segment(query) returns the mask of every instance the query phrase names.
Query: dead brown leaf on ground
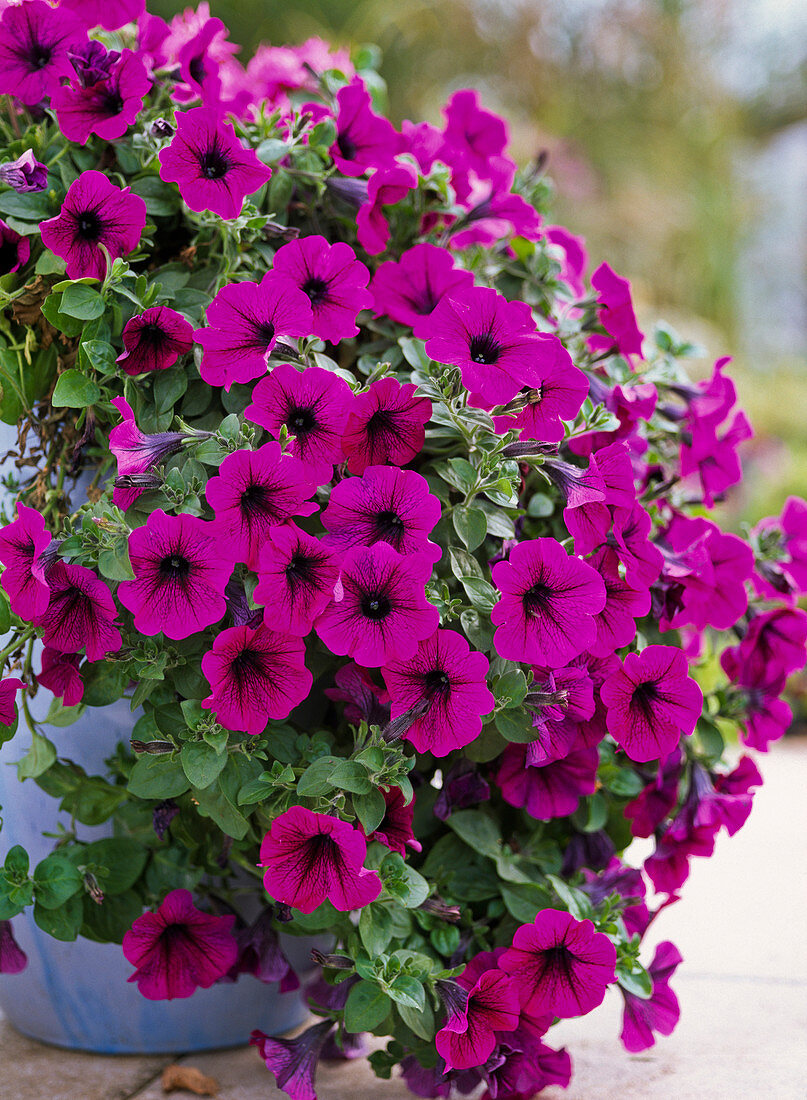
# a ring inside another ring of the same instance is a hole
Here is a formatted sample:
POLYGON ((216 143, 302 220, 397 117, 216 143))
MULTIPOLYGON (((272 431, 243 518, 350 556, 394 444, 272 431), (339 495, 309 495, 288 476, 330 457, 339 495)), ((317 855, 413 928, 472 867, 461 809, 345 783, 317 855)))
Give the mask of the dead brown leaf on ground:
POLYGON ((167 1066, 162 1072, 161 1083, 164 1094, 180 1090, 186 1090, 200 1096, 217 1096, 219 1087, 218 1082, 213 1078, 205 1075, 195 1067, 178 1064, 167 1066))

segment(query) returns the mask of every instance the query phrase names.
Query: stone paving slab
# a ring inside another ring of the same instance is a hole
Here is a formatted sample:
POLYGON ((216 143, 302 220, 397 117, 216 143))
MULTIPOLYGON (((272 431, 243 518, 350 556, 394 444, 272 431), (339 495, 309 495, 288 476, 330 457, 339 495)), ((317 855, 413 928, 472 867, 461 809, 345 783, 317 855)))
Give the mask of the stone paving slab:
MULTIPOLYGON (((570 1090, 545 1089, 543 1100, 753 1100, 807 1100, 807 940, 804 916, 807 906, 807 738, 788 738, 759 762, 766 779, 747 826, 733 838, 720 836, 712 861, 695 861, 680 904, 665 910, 648 935, 649 955, 656 941, 672 938, 686 958, 673 983, 682 1008, 681 1021, 674 1034, 640 1055, 629 1055, 620 1046, 621 997, 610 991, 603 1005, 585 1019, 564 1021, 550 1034, 553 1045, 567 1045, 576 1069, 570 1090)), ((159 1072, 172 1059, 84 1055, 54 1050, 19 1036, 0 1020, 1 1100, 163 1100, 159 1072)), ((219 1080, 219 1100, 278 1100, 282 1096, 254 1048, 191 1055, 180 1060, 219 1080)), ((411 1096, 401 1081, 379 1082, 361 1061, 323 1066, 318 1076, 318 1100, 402 1100, 411 1096)), ((176 1100, 189 1100, 191 1093, 175 1092, 176 1100)))

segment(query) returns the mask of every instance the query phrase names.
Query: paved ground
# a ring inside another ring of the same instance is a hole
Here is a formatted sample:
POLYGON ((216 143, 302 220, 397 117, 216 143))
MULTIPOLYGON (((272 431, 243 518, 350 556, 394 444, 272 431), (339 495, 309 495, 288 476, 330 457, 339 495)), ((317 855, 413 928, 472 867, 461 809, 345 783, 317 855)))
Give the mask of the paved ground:
MULTIPOLYGON (((615 993, 593 1014, 583 1020, 567 1021, 552 1031, 552 1043, 565 1043, 572 1054, 576 1073, 570 1090, 548 1089, 541 1095, 547 1100, 731 1100, 766 1096, 770 1100, 807 1099, 807 952, 805 926, 807 907, 807 738, 789 738, 760 762, 766 781, 747 826, 733 839, 721 835, 712 861, 696 861, 681 903, 665 911, 654 929, 655 939, 673 939, 686 959, 673 982, 683 1011, 677 1032, 640 1056, 629 1056, 619 1046, 620 999, 615 993)), ((5 1100, 163 1100, 159 1073, 169 1059, 83 1055, 56 1050, 20 1037, 0 1019, 0 1099, 5 1100)), ((190 1056, 185 1061, 219 1080, 219 1100, 269 1100, 281 1096, 253 1049, 190 1056)), ((411 1096, 400 1082, 378 1082, 361 1063, 325 1067, 318 1079, 319 1100, 396 1100, 411 1096)), ((178 1098, 192 1097, 185 1091, 170 1094, 178 1098)))

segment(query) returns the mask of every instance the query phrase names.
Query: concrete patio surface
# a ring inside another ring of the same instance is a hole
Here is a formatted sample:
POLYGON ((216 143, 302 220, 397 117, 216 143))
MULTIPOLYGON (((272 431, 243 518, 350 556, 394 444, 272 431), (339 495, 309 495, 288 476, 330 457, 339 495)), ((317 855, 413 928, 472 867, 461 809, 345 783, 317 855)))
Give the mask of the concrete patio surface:
MULTIPOLYGON (((621 998, 615 992, 588 1018, 563 1022, 549 1035, 552 1045, 567 1045, 576 1070, 569 1090, 550 1088, 540 1095, 546 1100, 727 1100, 765 1096, 773 1100, 806 1100, 807 1088, 807 737, 792 737, 758 760, 765 780, 747 825, 733 839, 721 834, 711 861, 695 861, 680 903, 665 910, 647 936, 648 960, 657 941, 671 938, 685 958, 672 983, 681 1004, 681 1022, 673 1035, 641 1055, 628 1055, 618 1042, 621 1020, 621 998)), ((186 1062, 219 1081, 218 1100, 271 1100, 282 1097, 254 1049, 195 1054, 185 1058, 97 1056, 56 1050, 22 1037, 0 1019, 0 1100, 163 1100, 160 1071, 172 1061, 186 1062)), ((324 1065, 318 1077, 318 1100, 396 1100, 411 1096, 400 1081, 379 1082, 363 1063, 324 1065)), ((169 1095, 187 1100, 193 1093, 181 1091, 169 1095)))

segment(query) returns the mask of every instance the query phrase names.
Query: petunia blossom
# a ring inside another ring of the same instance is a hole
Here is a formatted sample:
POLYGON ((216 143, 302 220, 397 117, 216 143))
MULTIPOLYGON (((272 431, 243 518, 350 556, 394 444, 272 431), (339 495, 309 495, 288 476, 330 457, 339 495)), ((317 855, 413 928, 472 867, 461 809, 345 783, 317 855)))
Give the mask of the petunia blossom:
POLYGON ((596 616, 605 607, 606 595, 603 580, 590 565, 568 554, 554 538, 539 538, 520 543, 513 548, 508 561, 498 562, 492 569, 493 582, 502 594, 491 614, 491 620, 497 628, 493 642, 498 654, 510 660, 531 662, 555 668, 566 663, 595 641, 597 633, 596 616))
MULTIPOLYGON (((600 307, 600 319, 603 326, 613 338, 620 353, 627 356, 635 355, 641 358, 643 335, 637 325, 630 292, 630 283, 616 274, 607 263, 602 263, 592 274, 591 283, 598 295, 597 301, 600 307)), ((604 342, 601 338, 597 338, 593 346, 600 350, 604 342)))
POLYGON ((283 453, 278 443, 272 441, 255 450, 237 450, 226 457, 219 467, 218 475, 208 480, 205 492, 207 501, 215 513, 215 528, 226 541, 233 561, 245 562, 253 569, 257 566, 260 550, 271 526, 287 521, 291 516, 311 514, 318 507, 308 499, 313 494, 315 487, 305 466, 299 459, 283 453))
POLYGON ((388 260, 381 264, 374 274, 371 286, 376 312, 390 317, 399 323, 413 327, 414 335, 419 338, 428 327, 428 320, 444 295, 452 295, 461 298, 464 291, 473 285, 474 280, 472 272, 456 266, 449 252, 433 244, 425 243, 416 245, 403 253, 399 260, 388 260))
POLYGON ((18 678, 7 678, 0 681, 0 725, 10 726, 14 721, 16 715, 15 702, 15 698, 17 691, 25 687, 22 680, 18 678))
POLYGON ((145 526, 136 529, 129 535, 129 555, 135 578, 119 584, 118 599, 134 616, 135 629, 151 637, 161 632, 171 639, 182 639, 221 620, 226 608, 224 590, 232 572, 233 560, 214 525, 189 514, 169 516, 162 510, 156 510, 149 517, 145 526))
POLYGON ((34 620, 36 626, 42 629, 45 645, 64 653, 73 653, 85 649, 88 660, 95 661, 119 650, 122 644, 121 634, 114 624, 118 613, 108 586, 87 567, 58 560, 49 569, 47 579, 50 590, 50 598, 46 610, 34 620))
POLYGON ((603 683, 599 693, 607 709, 609 730, 630 758, 639 762, 654 760, 666 755, 674 749, 682 735, 691 735, 701 714, 703 695, 697 683, 689 677, 686 658, 681 650, 670 646, 649 645, 639 653, 629 653, 618 670, 603 683))
POLYGON ((104 279, 107 269, 107 258, 99 245, 104 245, 112 260, 132 252, 139 243, 146 221, 146 203, 141 197, 116 186, 99 171, 89 170, 82 173, 69 187, 59 215, 41 223, 41 236, 44 245, 66 261, 66 276, 71 279, 91 278, 104 279))
POLYGON ((540 766, 529 765, 527 759, 527 745, 510 743, 504 750, 496 780, 505 801, 514 806, 524 808, 535 820, 548 820, 573 814, 577 808, 581 797, 595 793, 597 781, 596 776, 599 758, 596 748, 578 748, 563 757, 540 766))
POLYGON ((492 404, 503 404, 511 400, 526 382, 525 372, 533 368, 539 376, 544 363, 555 358, 555 338, 537 332, 529 305, 519 301, 508 301, 492 288, 470 287, 455 296, 450 294, 443 297, 429 318, 421 327, 427 354, 439 362, 455 364, 460 368, 464 386, 492 404))
POLYGON ((0 163, 0 180, 18 193, 40 192, 47 189, 48 169, 46 165, 36 160, 32 150, 28 149, 20 156, 12 161, 0 163))
POLYGON ((567 350, 554 334, 539 333, 542 354, 540 366, 522 367, 520 379, 526 389, 501 411, 507 415, 494 416, 494 426, 498 432, 503 433, 510 429, 518 429, 520 439, 534 439, 546 442, 560 442, 564 435, 563 421, 574 420, 589 392, 589 383, 582 371, 575 367, 567 350))
POLYGON ((648 973, 652 982, 652 993, 649 999, 640 998, 620 987, 624 1002, 623 1025, 620 1037, 624 1048, 631 1053, 638 1053, 649 1048, 655 1044, 654 1032, 664 1035, 670 1035, 678 1022, 680 1010, 677 998, 668 983, 683 959, 677 947, 669 941, 663 941, 657 945, 648 973))
POLYGON ((305 650, 301 638, 271 630, 263 624, 254 630, 244 625, 223 630, 216 635, 212 649, 201 658, 201 668, 212 689, 211 695, 204 699, 202 705, 214 711, 218 722, 227 729, 244 732, 256 736, 263 732, 269 720, 285 719, 294 707, 306 698, 312 684, 312 673, 304 666, 305 650))
POLYGON ((336 140, 330 151, 336 166, 343 175, 354 177, 363 175, 367 169, 380 167, 392 163, 403 141, 389 121, 373 112, 369 92, 360 77, 356 77, 336 93, 336 140))
POLYGON ((505 951, 500 961, 501 968, 511 975, 518 989, 522 1008, 533 1015, 548 1014, 565 1018, 584 1015, 602 1003, 608 985, 615 981, 616 948, 606 935, 596 932, 590 920, 577 920, 569 913, 545 908, 537 914, 532 924, 523 925, 516 930, 512 946, 505 951))
MULTIPOLYGON (((146 474, 170 455, 180 450, 190 438, 181 432, 168 432, 144 434, 137 426, 132 408, 122 395, 112 399, 111 403, 123 417, 122 422, 109 432, 109 449, 116 459, 120 478, 146 474)), ((141 494, 143 489, 130 487, 122 488, 116 485, 113 492, 113 503, 125 512, 141 494)))
POLYGON ((209 988, 229 970, 236 960, 238 949, 232 930, 235 919, 233 915, 220 916, 204 913, 194 906, 191 893, 184 889, 175 889, 168 894, 155 912, 146 912, 136 919, 122 940, 123 955, 137 969, 127 980, 137 982, 140 993, 150 1001, 190 997, 198 988, 209 988))
POLYGON ((52 7, 41 0, 26 0, 25 3, 4 5, 0 22, 0 93, 12 95, 28 105, 38 104, 57 90, 62 79, 70 76, 73 71, 69 57, 70 46, 87 41, 83 22, 70 11, 61 12, 55 17, 52 7))
POLYGON ((88 29, 99 26, 107 30, 116 30, 128 23, 139 20, 145 13, 145 0, 61 0, 60 12, 69 9, 80 15, 88 29))
POLYGON ((350 824, 327 814, 316 813, 296 804, 275 818, 261 845, 259 866, 265 867, 264 887, 275 900, 309 914, 327 899, 341 912, 361 908, 377 898, 381 891, 381 881, 376 872, 365 869, 366 843, 364 836, 350 824))
POLYGON ((0 219, 0 276, 18 271, 27 263, 30 257, 30 243, 26 237, 18 233, 7 224, 4 220, 0 219))
POLYGON ((271 178, 271 170, 260 162, 253 149, 246 149, 237 137, 233 126, 223 121, 216 109, 200 107, 184 112, 177 112, 176 131, 169 145, 159 151, 160 176, 163 180, 177 183, 184 202, 194 211, 209 210, 225 219, 234 219, 240 215, 245 197, 255 192, 271 178))
POLYGON ((431 417, 432 407, 428 398, 415 396, 416 386, 409 383, 402 385, 395 378, 387 377, 372 383, 369 389, 356 397, 347 419, 342 439, 343 452, 348 456, 348 468, 351 473, 360 474, 369 466, 389 463, 402 467, 419 453, 425 441, 425 425, 431 417))
POLYGON ((293 1100, 316 1100, 314 1077, 323 1047, 334 1026, 333 1020, 329 1018, 312 1025, 295 1038, 271 1037, 256 1029, 251 1034, 249 1044, 257 1047, 267 1067, 275 1077, 278 1087, 293 1100))
POLYGON ((335 343, 358 334, 356 319, 358 313, 372 304, 372 297, 367 288, 369 272, 366 266, 357 259, 352 248, 343 242, 329 244, 323 236, 312 235, 292 241, 278 249, 274 257, 272 269, 294 284, 310 299, 313 316, 312 333, 322 339, 335 343))
POLYGON ((427 480, 416 472, 388 466, 369 466, 359 478, 345 478, 333 487, 328 504, 322 515, 322 522, 327 532, 323 541, 343 551, 362 544, 368 546, 384 540, 400 553, 426 552, 436 561, 441 555, 440 547, 428 540, 428 536, 441 518, 441 506, 438 498, 430 494, 427 480))
POLYGON ((44 518, 40 512, 18 502, 16 508, 18 518, 0 529, 0 562, 5 566, 0 583, 8 596, 12 611, 24 619, 30 620, 44 612, 49 602, 50 590, 42 557, 52 542, 52 537, 46 527, 44 518))
POLYGON ((83 698, 84 684, 79 671, 80 657, 79 653, 63 653, 45 645, 42 654, 40 672, 36 674, 36 679, 39 684, 52 692, 57 698, 61 698, 65 707, 76 706, 83 698))
POLYGON ((378 255, 385 250, 389 242, 391 233, 388 221, 383 212, 383 207, 395 205, 403 200, 408 193, 417 187, 418 177, 416 170, 409 165, 403 163, 377 169, 369 180, 367 201, 361 205, 356 217, 357 236, 360 243, 371 256, 378 255))
POLYGON ((10 920, 0 920, 0 974, 14 974, 19 973, 27 967, 28 960, 24 951, 19 947, 13 934, 12 926, 10 920))
POLYGON ((316 620, 331 600, 339 574, 339 555, 316 537, 287 522, 269 528, 258 556, 258 583, 253 595, 255 602, 269 609, 272 628, 298 636, 304 636, 310 632, 316 620))
POLYGON ((186 319, 176 311, 165 306, 150 308, 130 319, 123 328, 122 339, 125 351, 117 358, 126 374, 132 376, 152 371, 163 370, 173 365, 179 357, 188 353, 193 345, 193 329, 186 319))
POLYGON ((84 145, 92 134, 109 141, 122 137, 137 118, 143 107, 144 98, 151 88, 152 83, 141 58, 130 49, 124 49, 100 80, 82 80, 80 73, 74 73, 71 82, 58 88, 52 95, 51 106, 56 113, 61 131, 65 139, 84 145))
POLYGON ((401 555, 384 541, 369 547, 358 547, 346 552, 331 602, 315 623, 315 631, 332 653, 350 656, 365 667, 379 667, 393 660, 405 660, 413 656, 420 641, 432 635, 439 622, 439 612, 425 597, 424 587, 432 572, 432 557, 419 553, 401 555))
POLYGON ((430 752, 441 758, 471 742, 478 736, 482 726, 482 716, 491 713, 496 701, 485 683, 490 662, 483 654, 472 651, 464 636, 454 631, 442 629, 420 642, 415 654, 407 659, 388 663, 381 670, 391 701, 391 718, 396 719, 415 709, 415 716, 403 736, 414 745, 418 752, 430 752))
POLYGON ((423 848, 413 835, 413 823, 415 804, 414 798, 407 804, 403 793, 397 786, 382 790, 386 809, 382 820, 368 837, 369 840, 379 841, 392 851, 405 856, 408 848, 419 853, 423 848))
POLYGON ((286 279, 270 271, 257 283, 243 282, 226 285, 216 294, 206 312, 207 326, 194 332, 194 338, 204 348, 200 370, 201 377, 212 386, 222 386, 229 391, 233 383, 246 383, 265 374, 267 361, 280 336, 295 338, 310 335, 313 323, 310 301, 306 295, 286 279))
POLYGON ((347 417, 353 405, 354 397, 346 381, 331 371, 312 365, 301 371, 289 363, 278 363, 268 376, 257 383, 252 394, 252 402, 245 410, 246 418, 264 428, 276 437, 284 425, 289 434, 288 453, 299 457, 310 470, 317 485, 331 480, 334 465, 343 460, 342 435, 347 417))
POLYGON ((519 1000, 515 984, 509 975, 496 968, 483 973, 469 991, 463 1019, 438 1031, 435 1040, 435 1046, 446 1062, 447 1068, 462 1070, 483 1065, 492 1053, 496 1044, 498 1034, 514 1031, 519 1021, 519 1000), (460 1023, 466 1025, 461 1031, 460 1023))

